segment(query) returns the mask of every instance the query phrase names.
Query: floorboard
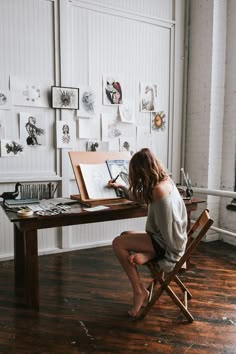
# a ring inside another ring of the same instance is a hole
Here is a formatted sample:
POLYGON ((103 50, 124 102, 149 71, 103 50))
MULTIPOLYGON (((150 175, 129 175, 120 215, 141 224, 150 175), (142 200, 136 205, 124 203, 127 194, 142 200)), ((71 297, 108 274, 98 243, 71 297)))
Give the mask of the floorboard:
MULTIPOLYGON (((209 243, 201 243, 198 249, 193 256, 191 268, 181 276, 193 295, 192 299, 189 303, 189 309, 196 320, 191 324, 187 323, 184 317, 165 293, 143 321, 133 321, 127 315, 131 300, 131 288, 114 255, 110 246, 39 257, 40 283, 40 306, 39 313, 26 309, 15 299, 14 290, 13 261, 0 262, 0 353, 58 353, 79 353, 83 354, 101 353, 144 354, 167 353, 177 353, 206 354, 213 353, 236 354, 236 247, 219 241, 209 243)), ((141 267, 141 273, 145 283, 150 279, 145 267, 141 267)))

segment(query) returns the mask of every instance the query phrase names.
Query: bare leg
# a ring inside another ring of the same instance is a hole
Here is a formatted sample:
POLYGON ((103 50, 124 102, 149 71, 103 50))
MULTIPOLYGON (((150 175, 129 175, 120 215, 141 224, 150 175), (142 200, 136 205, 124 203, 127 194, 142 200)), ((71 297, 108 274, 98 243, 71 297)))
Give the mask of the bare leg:
POLYGON ((138 273, 136 265, 133 263, 131 263, 129 259, 131 251, 137 252, 146 253, 152 258, 156 257, 155 251, 153 248, 150 236, 147 233, 127 231, 122 233, 122 234, 114 239, 113 244, 114 253, 115 253, 120 263, 124 269, 131 283, 133 290, 133 306, 129 312, 128 312, 130 316, 135 317, 143 304, 147 300, 149 293, 142 283, 138 273))
POLYGON ((142 265, 149 261, 150 260, 154 258, 153 255, 153 253, 149 252, 138 252, 129 256, 129 262, 132 264, 142 265))

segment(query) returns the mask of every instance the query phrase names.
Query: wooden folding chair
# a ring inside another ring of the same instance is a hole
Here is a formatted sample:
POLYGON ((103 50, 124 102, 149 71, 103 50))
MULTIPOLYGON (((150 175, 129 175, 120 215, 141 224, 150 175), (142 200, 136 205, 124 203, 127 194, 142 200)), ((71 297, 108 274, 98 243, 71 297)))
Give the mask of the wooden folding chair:
POLYGON ((150 295, 150 300, 146 306, 141 309, 135 319, 143 319, 151 309, 160 297, 165 290, 173 301, 180 309, 189 322, 193 322, 194 318, 188 309, 188 301, 193 297, 189 291, 177 275, 179 271, 187 261, 202 239, 213 223, 213 220, 209 217, 209 212, 206 208, 196 221, 191 227, 188 232, 188 240, 186 250, 184 254, 181 258, 176 264, 174 268, 170 273, 166 274, 159 268, 159 266, 155 260, 151 260, 145 264, 149 269, 153 279, 148 288, 150 295), (176 294, 169 285, 173 281, 176 283, 182 291, 184 295, 184 303, 180 300, 176 294))

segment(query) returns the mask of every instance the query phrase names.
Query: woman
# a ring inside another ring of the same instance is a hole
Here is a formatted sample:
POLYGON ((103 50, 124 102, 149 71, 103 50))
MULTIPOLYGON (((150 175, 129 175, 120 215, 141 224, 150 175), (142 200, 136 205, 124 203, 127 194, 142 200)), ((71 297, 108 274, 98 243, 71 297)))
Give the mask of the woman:
POLYGON ((144 148, 132 156, 129 166, 129 180, 130 186, 128 190, 123 186, 112 181, 108 181, 108 186, 121 189, 128 198, 134 200, 147 203, 148 207, 148 214, 146 224, 146 232, 132 231, 126 231, 113 240, 113 246, 114 252, 125 271, 131 283, 133 291, 133 305, 128 314, 133 317, 137 315, 140 309, 149 298, 149 293, 142 283, 138 274, 136 265, 141 265, 152 259, 156 259, 163 271, 169 272, 173 269, 176 263, 184 253, 187 240, 187 214, 185 205, 174 183, 164 170, 161 164, 149 149, 144 148))

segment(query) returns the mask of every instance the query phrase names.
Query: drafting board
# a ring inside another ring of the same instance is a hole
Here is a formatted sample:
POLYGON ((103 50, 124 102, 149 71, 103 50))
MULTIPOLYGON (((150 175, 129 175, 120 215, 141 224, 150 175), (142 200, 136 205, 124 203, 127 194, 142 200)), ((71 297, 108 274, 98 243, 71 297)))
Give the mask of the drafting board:
POLYGON ((88 206, 103 204, 127 202, 127 200, 122 198, 100 199, 90 199, 87 192, 83 177, 80 166, 80 164, 102 164, 106 163, 106 160, 130 160, 131 156, 129 152, 79 152, 69 151, 69 155, 74 173, 78 188, 80 194, 76 195, 71 195, 71 199, 76 199, 88 206))

